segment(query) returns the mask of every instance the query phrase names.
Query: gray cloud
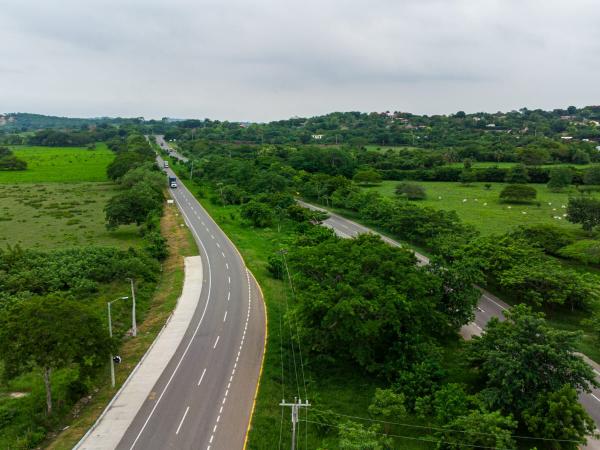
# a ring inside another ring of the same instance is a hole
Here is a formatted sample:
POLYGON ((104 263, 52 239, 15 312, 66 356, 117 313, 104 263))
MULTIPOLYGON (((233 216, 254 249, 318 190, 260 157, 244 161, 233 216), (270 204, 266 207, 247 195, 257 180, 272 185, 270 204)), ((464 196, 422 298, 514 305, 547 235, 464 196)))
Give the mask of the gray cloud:
POLYGON ((408 110, 420 113, 511 109, 523 106, 548 108, 600 103, 599 62, 597 56, 600 49, 600 4, 591 0, 357 0, 221 0, 85 0, 4 0, 0 13, 0 111, 26 111, 75 116, 112 115, 158 117, 206 117, 235 120, 265 120, 343 110, 408 110))

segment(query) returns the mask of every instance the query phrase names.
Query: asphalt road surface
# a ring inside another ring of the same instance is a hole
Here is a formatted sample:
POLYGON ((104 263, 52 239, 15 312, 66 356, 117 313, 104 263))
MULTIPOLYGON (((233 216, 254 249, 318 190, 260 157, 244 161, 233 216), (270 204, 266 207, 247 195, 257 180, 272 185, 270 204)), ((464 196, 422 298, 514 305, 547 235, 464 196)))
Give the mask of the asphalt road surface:
MULTIPOLYGON (((380 235, 384 241, 394 246, 402 246, 399 243, 371 229, 324 209, 302 201, 297 201, 300 205, 310 209, 324 211, 329 214, 329 218, 323 222, 323 225, 333 229, 338 236, 346 238, 354 237, 362 233, 374 233, 380 235)), ((503 311, 509 308, 509 305, 505 303, 490 293, 482 290, 482 295, 479 300, 475 314, 475 326, 481 331, 492 317, 496 317, 503 321, 503 311)), ((600 428, 600 389, 594 389, 590 394, 585 393, 580 395, 580 401, 589 414, 595 420, 597 428, 600 428)), ((600 384, 600 366, 594 364, 588 360, 592 366, 596 374, 596 379, 600 384)), ((415 253, 419 264, 427 264, 429 260, 423 255, 415 253)), ((597 443, 591 443, 587 448, 600 448, 597 443)))
MULTIPOLYGON (((224 449, 233 450, 243 448, 251 414, 263 356, 265 336, 265 311, 260 289, 234 246, 182 183, 178 182, 178 187, 170 191, 198 245, 203 262, 203 285, 200 301, 184 338, 117 448, 122 449, 194 449, 209 450, 224 449)), ((165 185, 167 175, 176 176, 169 169, 165 175, 165 185)))

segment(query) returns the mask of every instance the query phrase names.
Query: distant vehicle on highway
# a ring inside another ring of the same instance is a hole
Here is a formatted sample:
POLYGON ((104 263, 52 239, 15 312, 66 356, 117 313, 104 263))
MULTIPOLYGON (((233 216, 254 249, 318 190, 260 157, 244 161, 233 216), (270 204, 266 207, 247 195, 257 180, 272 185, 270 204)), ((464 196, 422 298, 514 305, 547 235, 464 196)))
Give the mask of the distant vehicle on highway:
POLYGON ((166 161, 164 161, 163 166, 165 168, 169 168, 169 163, 166 161))
POLYGON ((176 177, 168 177, 169 181, 169 185, 171 189, 177 188, 177 182, 176 177))

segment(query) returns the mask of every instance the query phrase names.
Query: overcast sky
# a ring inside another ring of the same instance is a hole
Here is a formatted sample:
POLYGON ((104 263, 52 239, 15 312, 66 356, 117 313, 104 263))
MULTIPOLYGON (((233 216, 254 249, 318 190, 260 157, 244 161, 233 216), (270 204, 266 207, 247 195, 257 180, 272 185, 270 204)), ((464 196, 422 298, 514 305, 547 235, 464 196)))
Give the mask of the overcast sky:
POLYGON ((600 104, 600 1, 588 0, 142 0, 0 0, 0 112, 27 112, 84 117, 103 115, 196 118, 260 121, 349 110, 372 111, 399 110, 425 114, 519 109, 523 106, 547 108, 600 104))

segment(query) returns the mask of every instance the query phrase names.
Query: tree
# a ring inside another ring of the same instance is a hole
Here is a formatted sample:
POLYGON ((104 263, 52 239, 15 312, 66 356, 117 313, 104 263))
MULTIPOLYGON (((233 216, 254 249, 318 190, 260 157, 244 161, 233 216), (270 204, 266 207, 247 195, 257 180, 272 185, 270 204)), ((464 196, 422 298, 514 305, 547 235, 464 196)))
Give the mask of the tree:
POLYGON ((448 424, 449 430, 441 432, 440 440, 438 444, 438 449, 449 450, 462 450, 465 448, 491 448, 510 449, 517 448, 512 435, 517 426, 517 422, 510 416, 505 417, 498 411, 490 412, 474 410, 469 414, 457 418, 448 424))
POLYGON ((590 162, 590 155, 586 152, 580 149, 576 150, 572 157, 572 162, 575 164, 582 164, 582 165, 591 163, 590 162))
POLYGON ((512 184, 505 186, 499 195, 500 200, 511 203, 526 203, 531 201, 535 199, 537 195, 537 192, 535 188, 525 185, 512 184))
POLYGON ((359 184, 369 185, 378 184, 382 182, 382 178, 379 172, 373 169, 365 169, 363 170, 357 171, 353 177, 353 181, 359 184))
POLYGON ((8 147, 0 147, 0 171, 4 170, 9 171, 18 171, 27 169, 27 162, 16 157, 8 147))
POLYGON ((523 164, 518 164, 510 168, 505 178, 505 182, 513 184, 523 184, 528 183, 530 179, 527 168, 523 164))
POLYGON ((373 425, 366 429, 364 425, 354 422, 349 421, 340 425, 339 434, 339 448, 343 450, 383 450, 392 447, 392 439, 381 434, 379 425, 373 425))
POLYGON ((571 170, 567 167, 558 167, 552 168, 549 172, 549 181, 547 185, 551 190, 558 191, 569 186, 572 182, 573 174, 571 170))
POLYGON ((579 356, 574 352, 582 333, 559 330, 548 326, 542 313, 533 313, 530 308, 523 305, 517 305, 505 313, 506 321, 500 322, 497 318, 493 318, 486 327, 486 333, 470 341, 467 356, 470 364, 478 370, 486 386, 482 394, 491 409, 498 409, 505 413, 511 413, 520 418, 524 411, 532 406, 540 395, 557 391, 566 385, 578 391, 589 391, 592 386, 597 386, 592 368, 579 356))
POLYGON ((550 156, 549 152, 545 149, 540 147, 534 146, 529 146, 519 149, 517 152, 520 161, 527 165, 539 165, 543 164, 549 160, 550 156))
POLYGON ((162 206, 162 193, 156 191, 152 186, 145 182, 140 182, 131 188, 112 197, 107 203, 104 209, 107 223, 106 225, 109 230, 115 229, 121 225, 134 223, 138 226, 146 220, 151 212, 159 210, 162 206))
POLYGON ((118 154, 112 162, 107 166, 107 174, 110 179, 115 180, 120 178, 130 170, 142 164, 145 158, 139 153, 131 151, 127 151, 118 154))
POLYGON ((426 193, 424 187, 414 183, 403 182, 398 184, 395 189, 395 194, 401 197, 404 197, 410 200, 422 200, 426 198, 426 193))
POLYGON ((567 220, 572 223, 581 224, 583 229, 588 232, 592 231, 594 227, 600 225, 600 200, 583 197, 574 197, 569 199, 567 207, 567 220))
POLYGON ((462 184, 466 185, 470 184, 476 180, 476 176, 475 172, 471 169, 470 168, 466 168, 461 171, 459 178, 462 184))
POLYGON ((596 427, 593 420, 578 401, 577 391, 570 386, 566 385, 556 391, 539 395, 534 404, 523 412, 523 420, 529 431, 535 436, 543 437, 545 439, 556 439, 557 441, 550 443, 553 449, 577 450, 579 444, 586 445, 586 436, 593 433, 596 427))
MULTIPOLYGON (((397 393, 390 389, 382 389, 376 388, 375 395, 368 410, 371 415, 382 418, 386 422, 394 421, 406 415, 405 398, 403 394, 397 393)), ((385 433, 389 433, 390 429, 389 423, 384 423, 384 429, 385 433)))
POLYGON ((262 228, 267 227, 271 225, 273 220, 273 213, 270 207, 266 204, 255 200, 252 200, 242 206, 241 211, 241 216, 246 219, 250 221, 254 227, 262 228))
POLYGON ((589 185, 600 185, 600 165, 594 165, 585 171, 584 174, 583 178, 584 184, 589 185))
POLYGON ((78 302, 54 297, 33 297, 16 303, 13 307, 6 310, 0 316, 0 352, 3 356, 6 375, 11 378, 34 369, 40 370, 43 376, 46 393, 46 408, 48 416, 52 413, 51 373, 55 370, 77 364, 83 369, 101 366, 109 356, 112 344, 107 332, 100 319, 78 302))

